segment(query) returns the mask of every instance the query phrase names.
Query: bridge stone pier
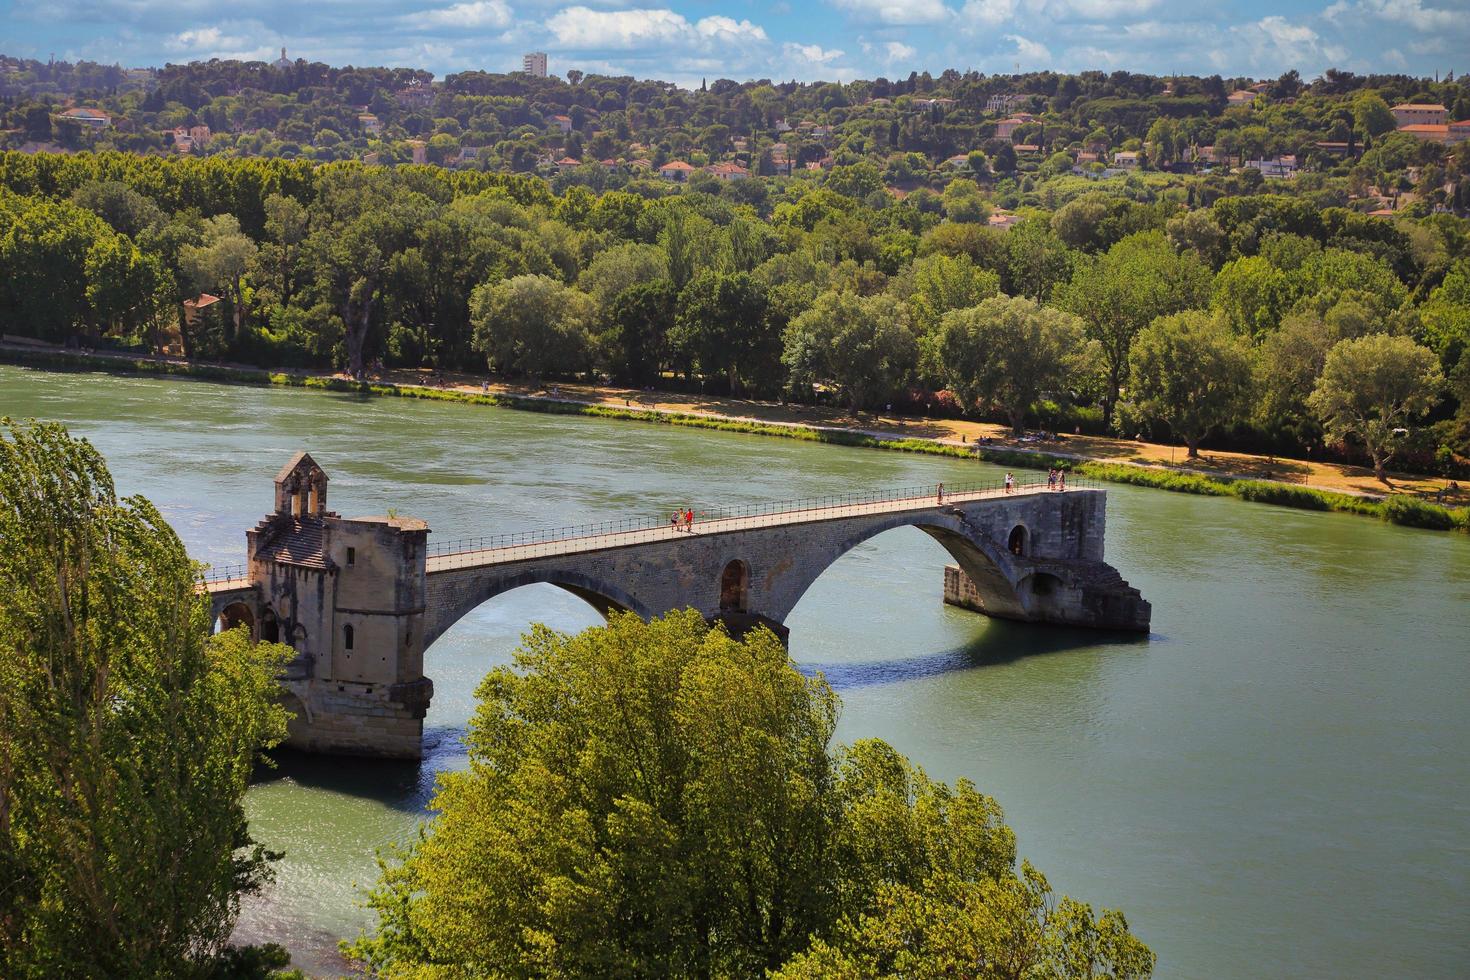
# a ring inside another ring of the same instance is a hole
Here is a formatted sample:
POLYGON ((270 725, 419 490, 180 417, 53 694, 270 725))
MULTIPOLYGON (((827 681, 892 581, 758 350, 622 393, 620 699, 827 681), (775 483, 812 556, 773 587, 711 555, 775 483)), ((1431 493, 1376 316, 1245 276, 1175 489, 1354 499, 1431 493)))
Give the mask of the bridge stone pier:
POLYGON ((885 531, 910 526, 934 538, 956 562, 945 570, 944 601, 997 617, 1030 622, 1146 632, 1152 607, 1104 561, 1105 491, 1091 488, 955 488, 940 498, 935 488, 749 508, 696 521, 690 529, 645 522, 455 542, 431 552, 425 522, 401 517, 342 518, 326 509, 326 473, 302 452, 276 476, 276 510, 247 533, 248 565, 239 576, 207 584, 221 625, 247 624, 256 638, 290 643, 298 652, 282 678, 283 696, 293 714, 288 742, 305 750, 402 758, 420 757, 422 724, 434 687, 423 673, 423 650, 467 613, 494 596, 528 584, 551 583, 584 599, 604 614, 621 609, 646 618, 689 606, 738 633, 762 625, 786 638, 785 619, 822 572, 851 548, 885 531))

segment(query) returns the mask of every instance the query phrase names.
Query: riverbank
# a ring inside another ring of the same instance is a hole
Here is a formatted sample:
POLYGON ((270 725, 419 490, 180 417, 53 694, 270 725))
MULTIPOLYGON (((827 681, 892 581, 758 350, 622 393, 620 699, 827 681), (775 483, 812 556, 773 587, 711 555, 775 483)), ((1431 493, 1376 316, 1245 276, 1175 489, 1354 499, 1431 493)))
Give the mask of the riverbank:
POLYGON ((1429 529, 1470 531, 1470 510, 1465 489, 1452 490, 1444 480, 1394 473, 1386 489, 1365 469, 1337 464, 1212 452, 1184 467, 1173 460, 1184 455, 1178 447, 1073 434, 1043 444, 1012 441, 1002 426, 964 420, 892 417, 879 414, 855 418, 824 408, 572 384, 536 388, 456 374, 431 377, 427 372, 397 370, 367 382, 303 371, 269 371, 242 365, 192 363, 181 359, 102 352, 82 352, 7 338, 0 346, 0 361, 44 368, 190 377, 236 384, 268 385, 451 401, 516 409, 695 427, 879 449, 981 459, 1002 465, 1036 468, 1064 466, 1092 478, 1197 494, 1226 496, 1305 509, 1349 512, 1429 529), (1432 493, 1445 500, 1449 507, 1425 499, 1432 493))

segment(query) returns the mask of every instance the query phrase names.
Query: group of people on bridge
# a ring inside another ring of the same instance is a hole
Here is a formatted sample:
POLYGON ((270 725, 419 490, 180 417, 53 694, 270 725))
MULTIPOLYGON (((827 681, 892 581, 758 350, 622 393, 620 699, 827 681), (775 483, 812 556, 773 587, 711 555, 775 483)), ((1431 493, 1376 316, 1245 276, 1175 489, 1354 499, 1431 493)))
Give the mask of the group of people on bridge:
POLYGON ((673 530, 677 532, 682 530, 687 533, 692 533, 692 529, 694 521, 694 513, 692 509, 686 508, 681 510, 675 510, 670 517, 670 525, 673 530))

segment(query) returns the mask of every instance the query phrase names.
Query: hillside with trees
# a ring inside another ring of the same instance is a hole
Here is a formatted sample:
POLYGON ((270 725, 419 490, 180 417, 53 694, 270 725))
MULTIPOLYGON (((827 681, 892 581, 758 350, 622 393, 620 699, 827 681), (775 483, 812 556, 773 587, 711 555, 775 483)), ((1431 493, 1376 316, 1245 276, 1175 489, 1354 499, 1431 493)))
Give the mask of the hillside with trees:
POLYGON ((408 165, 392 168, 351 163, 5 153, 0 160, 0 309, 6 332, 61 343, 136 347, 267 365, 342 369, 359 378, 385 366, 464 370, 537 380, 571 378, 840 404, 973 414, 1025 427, 1170 435, 1194 450, 1203 442, 1289 454, 1309 453, 1458 474, 1470 429, 1470 222, 1447 214, 1389 220, 1361 214, 1316 194, 1217 195, 1130 178, 1085 184, 1054 209, 1023 207, 1008 230, 983 220, 990 201, 975 181, 953 181, 935 209, 913 195, 859 194, 864 165, 837 168, 820 179, 773 184, 759 203, 686 187, 673 196, 552 187, 536 177, 408 165), (1364 348, 1406 364, 1412 391, 1352 413, 1321 386, 1378 384, 1339 349, 1376 336, 1395 343, 1364 348))

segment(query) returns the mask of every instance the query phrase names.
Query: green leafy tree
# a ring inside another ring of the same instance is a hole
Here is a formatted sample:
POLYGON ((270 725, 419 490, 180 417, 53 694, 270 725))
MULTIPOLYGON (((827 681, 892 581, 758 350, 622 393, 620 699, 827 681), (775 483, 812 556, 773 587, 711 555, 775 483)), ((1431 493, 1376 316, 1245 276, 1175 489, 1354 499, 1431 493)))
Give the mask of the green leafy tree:
POLYGON ((999 293, 999 277, 992 271, 977 267, 967 255, 952 256, 934 253, 916 260, 911 264, 909 302, 916 331, 923 336, 937 328, 941 316, 953 310, 969 308, 999 293))
POLYGON ((706 376, 724 376, 732 393, 741 392, 743 382, 761 388, 769 388, 779 379, 782 332, 771 316, 767 297, 759 283, 749 274, 725 275, 706 269, 694 277, 679 293, 675 326, 669 337, 672 347, 687 363, 692 360, 706 376))
POLYGON ((1359 130, 1369 136, 1375 138, 1396 128, 1396 121, 1388 105, 1382 97, 1371 91, 1363 91, 1353 100, 1352 109, 1354 120, 1359 130))
POLYGON ((1374 334, 1360 338, 1341 341, 1328 352, 1324 368, 1308 401, 1321 420, 1329 436, 1338 439, 1356 438, 1362 442, 1373 463, 1376 478, 1386 483, 1386 465, 1395 455, 1400 429, 1407 428, 1416 417, 1434 404, 1445 382, 1433 352, 1404 336, 1374 334))
POLYGON ((384 977, 414 976, 420 964, 495 976, 758 976, 801 948, 830 915, 832 768, 827 748, 837 717, 837 699, 825 682, 800 676, 776 636, 761 630, 739 643, 686 610, 647 624, 628 614, 572 638, 537 626, 515 656, 515 670, 496 669, 482 682, 467 741, 472 767, 443 778, 433 805, 439 816, 402 865, 389 870, 372 902, 382 917, 377 934, 358 943, 354 953, 384 977))
POLYGON ((633 285, 617 295, 606 312, 604 329, 598 338, 599 361, 615 376, 640 387, 656 381, 667 354, 667 336, 674 319, 677 295, 670 280, 661 280, 633 285))
POLYGON ((586 365, 595 310, 590 298, 546 275, 522 275, 497 283, 479 285, 472 294, 470 302, 475 348, 485 353, 495 371, 524 373, 535 379, 553 373, 568 373, 582 370, 586 365))
POLYGON ((1100 915, 1064 898, 1054 908, 1045 881, 1028 865, 1016 871, 1015 838, 996 803, 967 782, 937 783, 886 744, 871 739, 834 753, 830 746, 840 704, 825 680, 799 674, 774 634, 758 629, 737 641, 690 609, 646 623, 626 614, 574 637, 535 627, 508 667, 485 678, 468 737, 470 768, 441 777, 432 825, 384 875, 371 899, 380 923, 349 950, 355 959, 384 978, 464 975, 661 977, 828 976, 915 976, 1143 978, 1154 960, 1116 911, 1100 915))
POLYGON ((1138 233, 1123 239, 1102 255, 1080 262, 1072 281, 1057 290, 1057 305, 1080 316, 1087 325, 1088 335, 1099 342, 1106 366, 1107 386, 1104 398, 1104 418, 1111 423, 1120 388, 1128 370, 1128 358, 1133 338, 1137 333, 1159 316, 1205 305, 1210 293, 1210 273, 1192 253, 1177 254, 1160 231, 1138 233))
POLYGON ((1187 443, 1189 459, 1198 458, 1198 443, 1214 428, 1243 415, 1250 395, 1251 361, 1246 345, 1217 317, 1197 310, 1157 318, 1135 337, 1130 353, 1129 400, 1143 415, 1165 421, 1173 433, 1187 443))
POLYGON ((1024 298, 996 296, 972 308, 946 313, 930 346, 931 369, 964 404, 974 410, 996 405, 1008 416, 1015 435, 1024 435, 1026 413, 1043 392, 1063 386, 1077 358, 1085 353, 1086 343, 1082 322, 1074 316, 1024 298))
POLYGON ((978 185, 972 180, 964 178, 955 178, 944 188, 943 201, 946 217, 951 221, 959 223, 983 223, 988 219, 990 212, 989 206, 980 195, 978 185))
POLYGON ((841 388, 853 412, 888 394, 911 371, 917 360, 917 343, 907 323, 907 310, 894 296, 860 297, 848 292, 828 292, 819 297, 812 307, 790 322, 786 330, 783 360, 794 380, 832 380, 841 388))
POLYGON ((7 424, 0 440, 0 883, 0 975, 7 977, 171 977, 204 975, 225 951, 243 893, 266 880, 268 855, 249 838, 241 801, 260 751, 284 736, 285 724, 274 676, 292 651, 276 644, 252 644, 243 628, 212 636, 209 600, 197 590, 198 571, 174 533, 146 499, 117 497, 101 454, 57 425, 7 424))
POLYGON ((225 293, 231 304, 233 332, 226 338, 227 343, 240 334, 246 312, 245 306, 244 279, 255 259, 257 248, 253 240, 242 232, 235 216, 225 214, 204 220, 202 244, 195 246, 185 246, 179 255, 183 266, 199 290, 217 289, 225 293))
POLYGON ((596 302, 599 308, 607 308, 617 296, 632 286, 667 278, 667 258, 664 252, 656 246, 632 243, 626 243, 601 251, 582 272, 578 280, 578 287, 596 302))

